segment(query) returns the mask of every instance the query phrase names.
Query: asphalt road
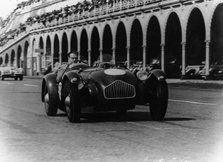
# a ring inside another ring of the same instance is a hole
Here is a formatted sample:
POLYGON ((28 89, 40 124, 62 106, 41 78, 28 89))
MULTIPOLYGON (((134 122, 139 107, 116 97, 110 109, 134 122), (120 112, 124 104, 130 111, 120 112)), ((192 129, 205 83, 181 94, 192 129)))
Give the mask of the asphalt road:
POLYGON ((178 86, 169 85, 169 103, 167 113, 164 122, 157 122, 151 121, 149 111, 147 107, 137 106, 134 111, 128 111, 125 121, 118 119, 115 113, 86 114, 81 123, 75 124, 69 123, 65 114, 61 112, 55 117, 46 117, 43 106, 40 100, 40 94, 41 80, 37 79, 26 79, 23 81, 16 81, 9 79, 5 81, 0 81, 0 162, 40 162, 72 161, 107 162, 113 161, 118 162, 210 162, 223 161, 223 89, 199 88, 193 88, 193 86, 178 86))

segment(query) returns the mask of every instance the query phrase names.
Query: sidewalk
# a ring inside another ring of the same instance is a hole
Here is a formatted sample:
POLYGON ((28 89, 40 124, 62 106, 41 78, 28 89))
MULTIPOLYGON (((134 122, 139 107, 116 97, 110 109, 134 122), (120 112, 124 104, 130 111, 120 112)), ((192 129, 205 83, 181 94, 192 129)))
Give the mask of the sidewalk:
POLYGON ((219 89, 223 89, 223 80, 210 80, 194 79, 183 79, 185 80, 177 79, 167 79, 167 83, 170 85, 181 86, 187 86, 191 87, 204 88, 210 88, 219 89))
POLYGON ((41 79, 45 76, 44 75, 40 75, 38 76, 25 76, 22 78, 27 79, 41 79))
POLYGON ((178 83, 186 83, 190 84, 188 83, 203 84, 218 84, 223 85, 223 80, 210 80, 196 79, 182 79, 184 80, 178 79, 167 79, 167 83, 173 84, 178 83))

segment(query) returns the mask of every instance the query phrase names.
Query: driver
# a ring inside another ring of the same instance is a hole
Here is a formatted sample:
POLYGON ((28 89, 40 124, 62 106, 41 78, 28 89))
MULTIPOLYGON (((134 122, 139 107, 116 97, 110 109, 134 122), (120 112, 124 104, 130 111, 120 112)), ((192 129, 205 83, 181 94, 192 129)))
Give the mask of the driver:
POLYGON ((68 56, 68 63, 61 66, 57 69, 53 72, 58 76, 56 78, 57 82, 60 82, 64 73, 68 71, 78 64, 78 55, 76 51, 73 51, 67 54, 68 56))

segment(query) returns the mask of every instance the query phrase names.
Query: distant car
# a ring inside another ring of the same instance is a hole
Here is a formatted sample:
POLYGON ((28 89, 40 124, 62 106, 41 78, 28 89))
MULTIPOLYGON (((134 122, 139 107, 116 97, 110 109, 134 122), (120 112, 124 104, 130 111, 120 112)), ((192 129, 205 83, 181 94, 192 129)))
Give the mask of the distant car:
MULTIPOLYGON (((175 78, 180 77, 181 73, 181 68, 180 63, 177 59, 173 58, 168 58, 166 59, 165 68, 165 72, 167 77, 170 78, 175 78)), ((155 58, 151 60, 148 66, 148 67, 150 70, 157 69, 161 69, 161 62, 159 58, 155 58)))
POLYGON ((185 70, 185 78, 188 79, 201 79, 202 78, 200 72, 204 67, 204 65, 188 65, 185 70))
POLYGON ((21 80, 23 80, 23 73, 24 75, 23 70, 22 68, 10 67, 1 67, 1 73, 0 71, 1 79, 4 80, 6 78, 15 78, 13 79, 18 80, 18 78, 21 80))
POLYGON ((199 73, 202 78, 207 79, 223 79, 223 65, 210 65, 209 72, 209 76, 206 76, 206 66, 205 66, 201 69, 199 73))
POLYGON ((120 68, 109 62, 100 62, 94 67, 89 67, 88 65, 78 64, 68 71, 64 73, 61 82, 56 81, 56 73, 50 73, 44 76, 42 82, 41 99, 44 104, 46 113, 49 116, 56 116, 58 108, 67 113, 67 116, 70 122, 80 122, 81 113, 86 112, 117 111, 118 114, 123 115, 125 114, 127 110, 134 109, 136 105, 145 105, 150 107, 150 114, 153 120, 163 120, 166 113, 168 101, 168 87, 166 81, 165 73, 158 69, 152 70, 149 72, 143 71, 139 71, 135 74, 128 69, 120 68))

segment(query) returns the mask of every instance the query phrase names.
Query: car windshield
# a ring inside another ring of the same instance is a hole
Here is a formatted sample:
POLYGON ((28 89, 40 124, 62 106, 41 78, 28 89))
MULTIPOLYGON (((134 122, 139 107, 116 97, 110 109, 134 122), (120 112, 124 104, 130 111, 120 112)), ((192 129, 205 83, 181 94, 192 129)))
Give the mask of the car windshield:
POLYGON ((110 54, 103 54, 102 57, 102 62, 99 55, 98 59, 94 62, 93 66, 96 67, 101 67, 106 64, 107 66, 109 63, 110 67, 113 66, 111 67, 115 66, 115 65, 112 60, 112 55, 110 54))
POLYGON ((15 70, 17 68, 13 67, 4 67, 4 70, 15 70))

